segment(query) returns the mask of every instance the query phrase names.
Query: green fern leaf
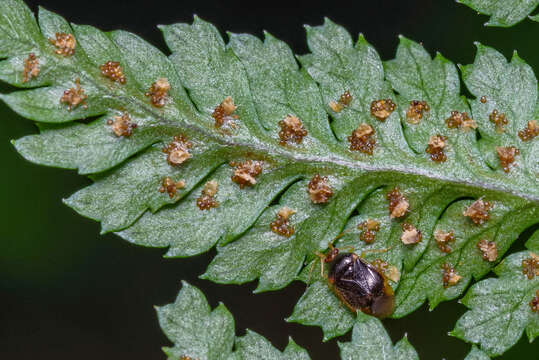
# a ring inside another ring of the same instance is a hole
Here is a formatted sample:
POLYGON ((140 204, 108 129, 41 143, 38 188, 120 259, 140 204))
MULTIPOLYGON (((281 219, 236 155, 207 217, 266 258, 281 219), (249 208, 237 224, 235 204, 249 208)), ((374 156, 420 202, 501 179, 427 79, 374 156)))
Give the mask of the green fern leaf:
POLYGON ((18 113, 37 122, 41 133, 14 141, 15 147, 25 158, 36 163, 77 170, 95 182, 64 201, 82 215, 102 222, 102 233, 111 232, 139 245, 167 248, 167 257, 185 257, 203 253, 217 244, 218 253, 202 277, 221 283, 242 283, 259 279, 257 291, 279 290, 297 278, 309 284, 289 320, 323 327, 325 340, 348 332, 357 320, 329 290, 314 252, 324 251, 335 237, 343 233, 336 246, 351 246, 369 260, 381 259, 392 274, 389 281, 396 293, 395 317, 405 316, 428 299, 432 308, 442 301, 459 297, 471 280, 483 277, 501 258, 522 231, 538 222, 539 201, 537 139, 533 139, 537 108, 537 81, 531 69, 516 54, 510 62, 493 49, 479 44, 475 64, 461 67, 464 83, 477 100, 463 98, 456 66, 439 54, 432 58, 422 46, 402 37, 395 59, 384 63, 362 35, 356 42, 343 28, 326 19, 323 26, 306 28, 310 53, 296 58, 287 45, 266 33, 264 41, 249 35, 231 35, 227 44, 213 25, 195 17, 193 24, 174 24, 160 27, 172 54, 168 57, 135 35, 121 31, 104 33, 92 27, 72 24, 44 9, 39 10, 39 23, 20 0, 5 0, 0 5, 0 79, 20 89, 0 94, 0 98, 18 113), (477 225, 463 215, 474 201, 489 203, 492 207, 477 225), (483 239, 496 243, 497 257, 487 261, 476 245, 483 239), (370 219, 380 223, 372 243, 363 242, 365 229, 359 226, 370 219), (417 244, 403 243, 405 223, 422 233, 417 244), (434 234, 453 232, 454 241, 441 246, 434 234), (403 201, 400 210, 390 209, 387 197, 391 193, 403 201), (453 283, 444 282, 444 265, 455 272, 453 283))
POLYGON ((535 253, 539 253, 539 231, 535 233, 525 245, 531 251, 523 251, 510 255, 499 264, 494 270, 498 278, 485 279, 472 286, 462 300, 463 304, 470 308, 458 321, 455 328, 450 334, 466 341, 480 344, 481 349, 493 357, 503 353, 517 342, 525 330, 530 342, 539 336, 539 318, 537 314, 537 307, 539 303, 539 277, 534 275, 538 271, 539 259, 535 253), (535 266, 531 265, 528 269, 524 264, 535 261, 535 266), (533 300, 536 304, 533 311, 533 300), (527 270, 527 277, 523 270, 527 270))
POLYGON ((471 350, 466 357, 465 360, 490 360, 490 358, 486 353, 474 346, 473 345, 471 350))
MULTIPOLYGON (((468 6, 475 10, 479 13, 491 16, 489 20, 485 25, 490 26, 509 27, 514 25, 521 21, 535 9, 539 3, 537 0, 458 0, 456 1, 468 6)), ((530 16, 532 20, 537 21, 536 17, 530 16)))
POLYGON ((339 345, 342 359, 348 359, 357 360, 361 359, 384 360, 418 360, 419 358, 414 348, 408 341, 406 336, 393 346, 392 342, 380 321, 373 317, 363 314, 359 314, 358 319, 352 331, 352 338, 350 342, 340 342, 339 345))
POLYGON ((212 312, 206 299, 198 289, 184 282, 175 303, 160 307, 156 307, 161 327, 169 339, 174 343, 176 347, 163 349, 170 358, 178 359, 182 356, 189 356, 193 358, 208 359, 227 359, 232 351, 234 340, 234 318, 222 303, 212 312))
MULTIPOLYGON (((245 336, 235 338, 234 321, 232 315, 222 303, 212 311, 202 292, 184 281, 175 303, 156 308, 161 327, 170 341, 174 342, 174 347, 163 349, 170 359, 182 359, 186 357, 203 360, 240 359, 244 360, 257 359, 308 360, 310 358, 306 350, 299 346, 291 339, 283 352, 275 348, 267 339, 256 333, 248 330, 245 336)), ((360 314, 354 328, 351 341, 339 343, 342 359, 401 360, 419 359, 416 352, 405 336, 394 347, 380 320, 366 315, 360 314)))

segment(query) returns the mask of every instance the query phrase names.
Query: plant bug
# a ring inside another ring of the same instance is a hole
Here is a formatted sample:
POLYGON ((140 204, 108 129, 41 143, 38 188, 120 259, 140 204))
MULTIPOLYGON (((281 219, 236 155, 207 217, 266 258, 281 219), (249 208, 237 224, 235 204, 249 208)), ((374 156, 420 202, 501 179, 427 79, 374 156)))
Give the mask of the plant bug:
MULTIPOLYGON (((364 252, 360 257, 353 252, 341 253, 338 248, 335 248, 332 243, 344 234, 342 234, 329 243, 329 252, 326 254, 316 253, 321 262, 321 271, 322 277, 327 278, 328 284, 330 288, 347 308, 354 312, 360 310, 365 313, 380 318, 384 318, 392 314, 394 307, 394 292, 386 276, 383 271, 369 262, 363 259, 364 252), (329 269, 327 277, 324 274, 324 264, 329 264, 329 269)), ((390 249, 384 249, 382 250, 370 250, 373 252, 384 252, 390 249)))

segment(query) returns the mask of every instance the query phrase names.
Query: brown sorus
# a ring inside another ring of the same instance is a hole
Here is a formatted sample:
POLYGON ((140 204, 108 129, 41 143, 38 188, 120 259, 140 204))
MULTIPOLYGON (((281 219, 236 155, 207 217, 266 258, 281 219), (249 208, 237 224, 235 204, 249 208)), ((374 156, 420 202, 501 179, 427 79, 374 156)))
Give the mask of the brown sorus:
POLYGON ((159 108, 164 106, 168 99, 168 95, 170 88, 170 84, 166 78, 160 78, 153 83, 145 94, 145 96, 149 97, 152 105, 159 108))
POLYGON ((113 119, 108 119, 107 124, 111 126, 112 130, 117 137, 127 137, 132 136, 133 130, 137 128, 137 124, 132 122, 128 113, 124 113, 120 116, 114 116, 113 119))
POLYGON ((173 137, 173 139, 167 146, 162 149, 162 152, 167 154, 167 161, 170 165, 174 166, 179 165, 188 160, 192 156, 189 151, 193 146, 192 142, 188 141, 184 135, 178 135, 173 137))
POLYGON ((237 166, 232 177, 231 176, 232 181, 238 184, 242 189, 246 186, 252 186, 256 184, 256 178, 262 171, 262 166, 260 161, 247 160, 238 164, 234 163, 231 163, 232 166, 237 166))
POLYGON ((530 120, 532 121, 528 121, 527 127, 525 129, 518 131, 518 135, 521 139, 523 141, 528 141, 534 138, 538 135, 539 135, 539 125, 537 121, 538 120, 530 120))
POLYGON ((401 225, 402 229, 402 233, 400 238, 403 244, 407 245, 411 245, 419 243, 422 239, 422 236, 421 231, 419 231, 416 227, 409 223, 404 223, 401 225))
POLYGON ((444 263, 442 266, 442 279, 444 288, 448 288, 448 287, 456 285, 462 278, 456 271, 452 265, 448 263, 444 263))
POLYGON ((510 166, 515 160, 515 156, 520 154, 520 150, 517 148, 513 146, 505 147, 498 147, 500 146, 496 147, 496 151, 500 162, 501 167, 503 168, 504 172, 508 173, 510 170, 510 166))
POLYGON ((400 274, 396 266, 391 265, 385 261, 381 259, 376 259, 370 263, 374 266, 384 274, 388 279, 394 281, 392 282, 397 282, 400 278, 400 274))
POLYGON ((40 72, 39 61, 37 57, 36 57, 34 53, 30 53, 28 57, 24 61, 23 79, 22 82, 25 83, 34 78, 38 76, 40 72))
POLYGON ((530 257, 527 258, 522 260, 522 273, 527 276, 529 280, 533 279, 535 276, 539 276, 539 256, 535 254, 532 252, 530 252, 530 257))
POLYGON ((348 106, 351 102, 353 98, 349 91, 350 90, 347 90, 342 94, 337 102, 333 101, 330 101, 329 105, 331 109, 335 112, 339 112, 343 110, 344 107, 348 106))
POLYGON ((278 124, 281 129, 278 134, 280 139, 280 144, 284 145, 290 142, 294 142, 298 144, 302 142, 303 137, 307 136, 308 131, 304 129, 301 121, 297 116, 287 115, 284 119, 279 121, 278 124))
POLYGON ((350 143, 350 150, 355 151, 359 151, 366 154, 371 155, 373 154, 373 149, 376 144, 376 140, 374 137, 375 131, 369 124, 363 123, 358 126, 358 128, 352 132, 352 135, 347 138, 350 143))
POLYGON ((438 163, 447 161, 447 157, 444 151, 446 144, 447 137, 438 134, 431 136, 429 140, 428 145, 425 151, 430 155, 431 160, 438 163))
POLYGON ((478 199, 469 206, 463 213, 464 216, 469 217, 472 222, 477 225, 480 225, 489 220, 490 217, 489 212, 491 208, 492 210, 493 205, 491 202, 485 201, 481 199, 478 199))
POLYGON ((404 216, 408 212, 409 208, 409 203, 407 199, 402 195, 399 189, 396 187, 386 194, 386 198, 389 202, 389 210, 390 218, 398 218, 404 216))
POLYGON ((498 256, 497 247, 495 242, 486 240, 487 239, 481 239, 477 244, 477 248, 482 252, 482 256, 483 260, 491 262, 497 261, 496 260, 498 256))
POLYGON ((346 90, 343 94, 342 93, 339 99, 339 102, 344 105, 347 106, 351 103, 352 99, 353 99, 349 91, 350 90, 346 90))
POLYGON ((371 102, 370 109, 371 114, 375 117, 380 121, 384 122, 388 116, 389 117, 396 107, 395 103, 390 99, 382 99, 380 100, 376 100, 371 102))
POLYGON ((75 81, 75 88, 71 88, 67 90, 65 90, 60 100, 60 102, 68 105, 68 112, 80 105, 85 109, 87 108, 86 100, 88 96, 86 95, 84 91, 80 85, 80 80, 78 77, 75 81))
POLYGON ((207 182, 201 192, 201 196, 197 200, 197 205, 200 210, 208 210, 216 207, 220 204, 215 200, 215 196, 218 191, 218 183, 214 180, 212 180, 207 182))
POLYGON ((165 177, 162 181, 162 183, 158 191, 162 193, 167 192, 170 198, 173 198, 176 194, 178 189, 181 189, 185 187, 185 182, 182 180, 176 182, 169 177, 165 177))
POLYGON ((49 42, 56 47, 55 53, 66 57, 75 54, 76 40, 72 34, 60 33, 55 33, 56 39, 49 38, 49 42))
POLYGON ((330 186, 328 182, 328 177, 322 177, 318 174, 315 174, 308 184, 308 192, 312 202, 318 204, 327 203, 333 194, 332 188, 330 186))
POLYGON ((425 112, 429 112, 430 111, 430 107, 425 101, 413 100, 412 100, 408 109, 406 113, 406 117, 407 121, 408 122, 412 124, 418 124, 421 120, 423 117, 425 112))
POLYGON ((358 230, 361 230, 360 237, 360 239, 366 243, 366 244, 370 244, 374 242, 376 234, 380 229, 380 223, 375 220, 369 219, 367 220, 362 222, 357 226, 358 230))
POLYGON ((539 313, 539 290, 537 290, 535 296, 529 303, 530 308, 532 312, 534 312, 539 313))
POLYGON ((455 240, 454 234, 452 230, 448 232, 445 232, 441 230, 437 230, 434 232, 434 236, 437 245, 440 250, 441 251, 445 253, 449 253, 453 250, 452 249, 449 245, 449 244, 454 242, 455 240))
POLYGON ((508 121, 506 117, 505 113, 499 113, 495 108, 489 116, 489 120, 493 123, 495 124, 496 132, 501 133, 505 131, 505 127, 504 126, 508 124, 508 121))
POLYGON ((101 74, 106 77, 115 82, 118 82, 122 84, 125 84, 126 80, 122 67, 120 66, 120 62, 111 61, 107 61, 106 63, 100 66, 101 74))
POLYGON ((480 102, 484 104, 488 101, 487 100, 486 96, 481 96, 480 98, 480 102))
POLYGON ((294 214, 296 211, 289 208, 285 206, 277 212, 276 217, 274 221, 270 223, 270 227, 273 232, 280 235, 285 237, 289 237, 294 234, 294 227, 289 224, 289 220, 290 216, 294 214))
POLYGON ((215 127, 220 129, 223 125, 228 124, 232 127, 236 127, 235 126, 234 120, 238 119, 238 116, 233 114, 237 108, 231 96, 227 96, 213 111, 212 116, 215 121, 215 127))
POLYGON ((451 111, 450 117, 445 120, 446 124, 447 124, 448 128, 457 128, 462 129, 466 131, 477 128, 477 125, 474 120, 470 118, 468 114, 465 112, 451 111))

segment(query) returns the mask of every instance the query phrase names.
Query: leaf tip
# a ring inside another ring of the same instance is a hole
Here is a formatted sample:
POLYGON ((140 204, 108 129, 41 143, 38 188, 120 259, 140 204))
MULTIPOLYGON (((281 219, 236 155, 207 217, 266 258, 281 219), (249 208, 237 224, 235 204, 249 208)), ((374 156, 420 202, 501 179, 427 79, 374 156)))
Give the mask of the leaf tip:
POLYGON ((74 196, 71 196, 67 198, 62 198, 61 200, 63 204, 67 205, 68 207, 72 208, 74 203, 73 202, 72 197, 74 196))
POLYGON ((181 280, 181 290, 187 289, 191 287, 193 287, 185 280, 181 280))
POLYGON ((455 328, 447 333, 448 336, 455 337, 463 340, 467 340, 463 338, 462 335, 459 330, 458 330, 456 326, 455 328))
MULTIPOLYGON (((325 342, 326 342, 332 339, 334 336, 327 335, 324 333, 322 341, 325 342)), ((342 342, 337 342, 340 343, 342 342)))
POLYGON ((333 21, 328 17, 325 16, 324 19, 324 25, 334 25, 333 21))
POLYGON ((513 52, 511 60, 512 63, 519 63, 523 65, 527 65, 527 64, 519 55, 517 50, 515 49, 513 52))
POLYGON ((253 290, 253 294, 257 294, 261 293, 265 291, 263 288, 260 288, 260 284, 253 290))
POLYGON ((285 321, 289 323, 294 323, 298 322, 294 319, 294 315, 293 314, 288 317, 284 318, 285 321))
POLYGON ((404 34, 399 34, 398 36, 399 42, 399 46, 408 46, 419 45, 419 44, 403 35, 404 34))
POLYGON ((366 43, 367 41, 365 37, 364 33, 360 32, 358 36, 358 42, 362 42, 366 43))
POLYGON ((199 279, 206 280, 210 280, 211 278, 207 271, 206 272, 198 276, 199 279))

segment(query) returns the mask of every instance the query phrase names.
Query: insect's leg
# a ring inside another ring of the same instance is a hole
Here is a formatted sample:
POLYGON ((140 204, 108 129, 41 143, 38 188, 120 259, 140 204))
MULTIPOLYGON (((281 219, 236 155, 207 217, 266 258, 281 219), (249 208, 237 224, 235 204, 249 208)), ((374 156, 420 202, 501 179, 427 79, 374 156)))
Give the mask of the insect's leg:
POLYGON ((315 252, 315 253, 320 259, 320 265, 321 277, 324 278, 324 261, 326 257, 326 255, 322 253, 318 252, 315 252))
POLYGON ((394 247, 395 246, 390 246, 390 247, 382 249, 373 249, 363 250, 360 256, 362 258, 364 258, 366 253, 384 253, 388 251, 394 247))
POLYGON ((333 245, 335 241, 341 238, 347 234, 354 229, 352 228, 348 228, 350 229, 345 230, 338 235, 328 243, 328 248, 333 249, 333 245))
POLYGON ((352 253, 353 252, 355 251, 355 247, 351 245, 346 245, 348 246, 344 246, 341 248, 339 249, 345 249, 352 253))
POLYGON ((308 282, 307 280, 307 285, 310 285, 310 280, 314 266, 316 263, 317 262, 313 261, 311 267, 309 271, 308 282))

